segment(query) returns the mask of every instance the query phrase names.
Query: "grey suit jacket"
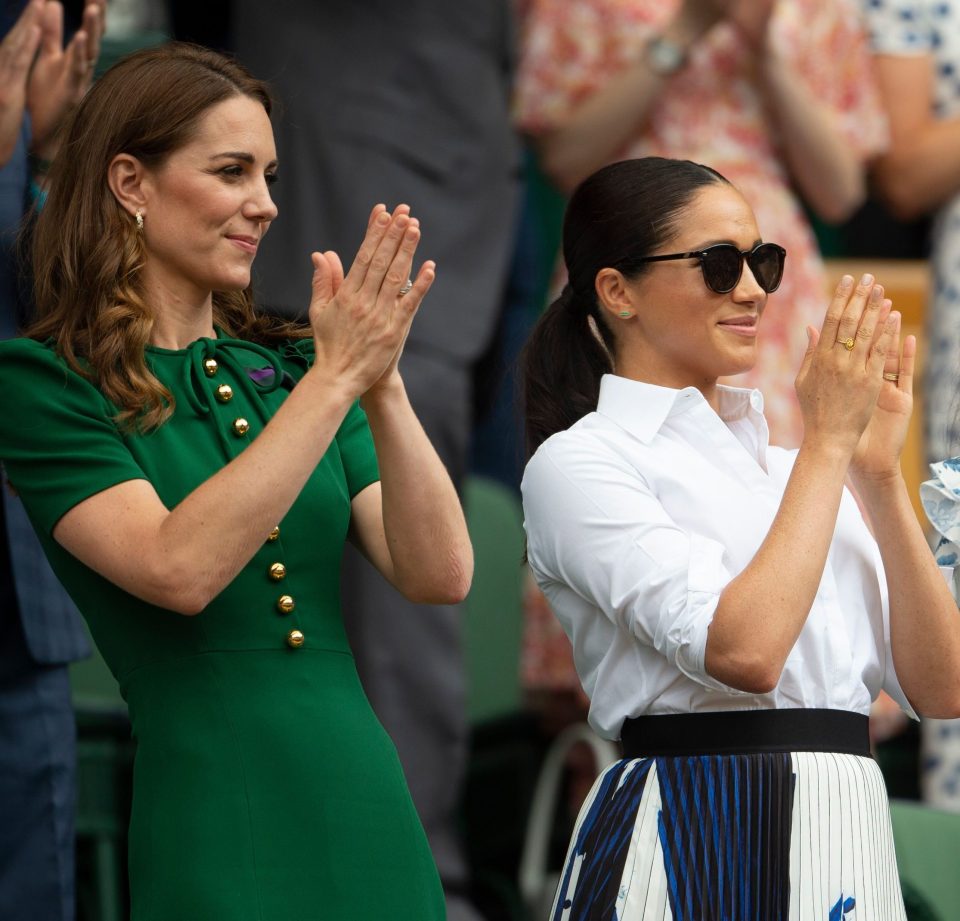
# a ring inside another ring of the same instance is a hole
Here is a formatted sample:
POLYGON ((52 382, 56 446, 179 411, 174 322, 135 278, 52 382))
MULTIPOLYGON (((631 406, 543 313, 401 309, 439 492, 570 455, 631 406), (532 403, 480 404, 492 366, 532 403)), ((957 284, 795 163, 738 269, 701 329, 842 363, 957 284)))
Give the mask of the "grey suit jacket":
POLYGON ((310 301, 310 250, 336 249, 348 270, 363 235, 371 206, 409 202, 423 229, 417 264, 428 258, 437 261, 437 279, 414 322, 407 349, 436 351, 459 362, 475 359, 486 345, 496 322, 515 224, 519 147, 509 116, 512 39, 509 0, 328 0, 321 5, 311 0, 235 0, 234 43, 237 56, 257 76, 270 82, 281 102, 275 122, 280 181, 274 189, 280 215, 262 245, 254 267, 259 302, 302 314, 310 301))

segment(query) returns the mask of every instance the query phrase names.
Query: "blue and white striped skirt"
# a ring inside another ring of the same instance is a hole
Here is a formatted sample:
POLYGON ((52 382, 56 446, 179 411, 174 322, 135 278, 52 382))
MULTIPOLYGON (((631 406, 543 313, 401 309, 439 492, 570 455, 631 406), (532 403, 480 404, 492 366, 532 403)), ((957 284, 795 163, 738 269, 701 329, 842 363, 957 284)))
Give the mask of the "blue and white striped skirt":
POLYGON ((629 758, 616 762, 599 776, 578 817, 550 918, 554 921, 886 921, 905 921, 884 778, 873 759, 857 755, 806 751, 629 758))

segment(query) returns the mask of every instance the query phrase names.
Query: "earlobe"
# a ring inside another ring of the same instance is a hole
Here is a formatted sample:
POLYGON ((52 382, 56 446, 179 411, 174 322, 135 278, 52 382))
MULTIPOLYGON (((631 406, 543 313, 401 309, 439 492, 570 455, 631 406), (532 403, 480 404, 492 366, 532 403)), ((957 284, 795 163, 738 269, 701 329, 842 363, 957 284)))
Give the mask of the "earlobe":
POLYGON ((134 217, 139 212, 144 214, 147 204, 144 183, 146 172, 141 162, 134 156, 123 153, 114 157, 108 168, 108 183, 112 193, 122 208, 134 217))
POLYGON ((635 308, 630 296, 622 273, 618 270, 610 268, 604 268, 597 274, 595 282, 595 289, 600 307, 611 315, 624 319, 632 318, 635 314, 635 308))

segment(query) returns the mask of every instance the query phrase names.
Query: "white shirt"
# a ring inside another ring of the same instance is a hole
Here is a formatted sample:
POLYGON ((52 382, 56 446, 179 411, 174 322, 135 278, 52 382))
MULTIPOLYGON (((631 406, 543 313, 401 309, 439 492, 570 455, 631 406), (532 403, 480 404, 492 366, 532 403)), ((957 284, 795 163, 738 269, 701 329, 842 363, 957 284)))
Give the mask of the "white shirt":
POLYGON ((841 709, 866 714, 881 687, 913 715, 894 673, 890 648, 888 599, 879 551, 851 494, 844 489, 835 532, 816 599, 774 691, 760 695, 735 690, 710 677, 703 668, 707 635, 722 589, 753 559, 776 515, 797 452, 769 446, 760 392, 721 386, 719 416, 696 388, 675 390, 604 375, 597 410, 543 442, 527 466, 522 485, 529 563, 540 587, 571 640, 578 674, 591 701, 589 721, 603 737, 618 738, 624 717, 703 711, 804 707, 841 709))

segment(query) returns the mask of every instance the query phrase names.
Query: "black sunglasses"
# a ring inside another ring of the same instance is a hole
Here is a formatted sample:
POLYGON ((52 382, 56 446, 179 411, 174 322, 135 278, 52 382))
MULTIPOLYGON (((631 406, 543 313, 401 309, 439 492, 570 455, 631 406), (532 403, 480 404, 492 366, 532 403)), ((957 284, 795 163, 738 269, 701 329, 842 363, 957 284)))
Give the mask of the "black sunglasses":
POLYGON ((708 288, 717 293, 725 294, 733 290, 740 281, 745 260, 759 285, 767 294, 776 291, 781 282, 786 254, 786 249, 774 243, 762 243, 747 251, 741 251, 732 243, 719 243, 700 251, 645 257, 637 261, 641 263, 695 258, 699 260, 704 281, 708 288))

